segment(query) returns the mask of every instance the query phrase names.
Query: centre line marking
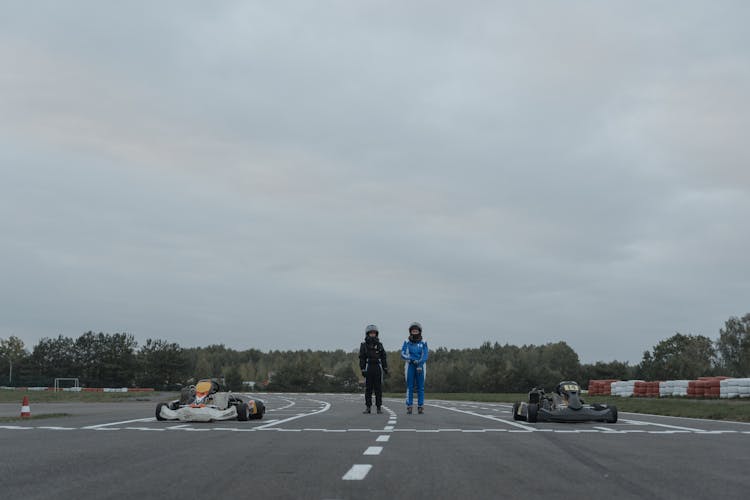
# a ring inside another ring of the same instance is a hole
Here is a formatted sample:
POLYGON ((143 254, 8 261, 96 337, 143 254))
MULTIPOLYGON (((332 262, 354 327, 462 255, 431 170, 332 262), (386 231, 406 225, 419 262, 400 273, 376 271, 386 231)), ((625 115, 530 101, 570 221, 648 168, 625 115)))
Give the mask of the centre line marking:
POLYGON ((378 455, 382 452, 383 448, 382 446, 373 446, 369 447, 364 451, 363 455, 378 455))
POLYGON ((386 431, 390 431, 394 429, 394 426, 392 425, 388 425, 390 426, 385 426, 384 429, 386 431))
POLYGON ((367 475, 372 467, 372 464, 354 464, 350 469, 342 478, 344 480, 363 480, 367 475))
POLYGON ((388 442, 390 437, 390 435, 380 435, 376 440, 376 442, 388 442))

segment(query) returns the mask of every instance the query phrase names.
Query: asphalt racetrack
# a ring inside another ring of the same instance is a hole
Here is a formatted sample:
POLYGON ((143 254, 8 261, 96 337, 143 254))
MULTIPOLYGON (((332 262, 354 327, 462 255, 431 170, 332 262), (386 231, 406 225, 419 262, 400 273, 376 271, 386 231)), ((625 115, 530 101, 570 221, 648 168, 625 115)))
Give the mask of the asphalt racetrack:
MULTIPOLYGON (((155 402, 32 404, 32 413, 70 413, 66 417, 0 423, 0 497, 7 499, 103 499, 268 498, 353 499, 386 498, 552 499, 589 498, 652 499, 746 499, 750 490, 750 428, 748 424, 621 413, 618 424, 563 424, 514 422, 509 404, 427 401, 425 415, 406 415, 403 400, 386 399, 384 414, 362 415, 363 398, 359 395, 301 394, 263 394, 268 410, 263 421, 198 423, 160 422, 154 419, 155 402)), ((16 416, 19 405, 0 404, 0 416, 16 416)))

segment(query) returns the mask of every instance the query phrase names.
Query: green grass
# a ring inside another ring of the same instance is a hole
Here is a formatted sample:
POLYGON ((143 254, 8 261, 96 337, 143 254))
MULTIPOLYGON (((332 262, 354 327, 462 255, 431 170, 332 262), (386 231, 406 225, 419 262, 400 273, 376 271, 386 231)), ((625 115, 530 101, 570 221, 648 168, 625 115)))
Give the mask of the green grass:
MULTIPOLYGON (((734 400, 707 399, 667 398, 629 398, 598 396, 587 397, 583 395, 584 400, 588 403, 607 403, 617 405, 618 411, 658 415, 733 421, 750 422, 750 399, 734 400)), ((426 399, 437 399, 463 401, 492 402, 510 403, 525 400, 528 395, 524 393, 426 393, 426 399)), ((388 397, 404 398, 402 393, 388 393, 388 397)))
POLYGON ((0 417, 0 423, 21 421, 36 420, 64 417, 71 416, 67 413, 51 413, 47 414, 32 415, 31 417, 27 417, 23 418, 19 416, 17 417, 0 417))
POLYGON ((28 396, 29 400, 32 404, 36 403, 59 402, 109 402, 142 400, 149 400, 161 393, 147 392, 119 393, 89 392, 19 391, 6 390, 0 390, 0 403, 19 403, 19 408, 24 396, 28 396))

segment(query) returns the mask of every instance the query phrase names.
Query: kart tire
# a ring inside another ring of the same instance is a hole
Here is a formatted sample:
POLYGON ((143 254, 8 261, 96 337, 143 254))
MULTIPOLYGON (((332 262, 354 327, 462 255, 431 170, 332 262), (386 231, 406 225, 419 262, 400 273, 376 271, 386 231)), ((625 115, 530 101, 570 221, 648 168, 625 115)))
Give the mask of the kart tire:
POLYGON ((249 420, 249 411, 247 403, 242 403, 236 406, 237 412, 237 420, 240 421, 245 421, 249 420))
POLYGON ((249 417, 252 419, 262 419, 265 412, 265 406, 263 403, 256 401, 256 408, 257 412, 249 417))
POLYGON ((607 418, 606 422, 609 423, 616 423, 618 419, 618 412, 616 406, 612 405, 613 406, 609 406, 610 412, 610 417, 607 418))
POLYGON ((534 404, 528 404, 527 407, 527 416, 526 418, 527 422, 531 423, 535 423, 537 422, 538 412, 538 405, 534 404))
POLYGON ((520 408, 520 404, 521 403, 517 402, 513 404, 513 419, 516 420, 525 420, 523 416, 518 414, 519 406, 520 408))
POLYGON ((160 415, 162 408, 168 404, 164 403, 158 403, 156 407, 155 414, 157 421, 163 421, 167 420, 160 415))

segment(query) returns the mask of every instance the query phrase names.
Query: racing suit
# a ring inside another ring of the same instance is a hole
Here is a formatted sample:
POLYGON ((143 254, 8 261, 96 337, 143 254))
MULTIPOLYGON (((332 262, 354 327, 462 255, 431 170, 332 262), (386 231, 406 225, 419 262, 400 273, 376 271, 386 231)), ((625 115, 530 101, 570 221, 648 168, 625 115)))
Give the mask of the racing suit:
POLYGON ((382 391, 383 375, 388 369, 386 352, 382 344, 377 337, 366 337, 365 341, 361 343, 359 355, 359 362, 361 371, 365 378, 366 387, 365 398, 365 403, 368 408, 372 406, 372 394, 375 393, 375 401, 378 408, 382 406, 382 391))
POLYGON ((421 340, 414 342, 410 340, 406 340, 403 345, 401 353, 401 357, 405 360, 405 372, 407 393, 406 394, 406 403, 407 407, 411 407, 413 403, 414 386, 416 385, 418 396, 418 406, 423 406, 424 402, 424 385, 426 374, 426 362, 428 358, 428 348, 427 343, 421 340))

